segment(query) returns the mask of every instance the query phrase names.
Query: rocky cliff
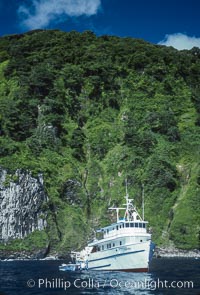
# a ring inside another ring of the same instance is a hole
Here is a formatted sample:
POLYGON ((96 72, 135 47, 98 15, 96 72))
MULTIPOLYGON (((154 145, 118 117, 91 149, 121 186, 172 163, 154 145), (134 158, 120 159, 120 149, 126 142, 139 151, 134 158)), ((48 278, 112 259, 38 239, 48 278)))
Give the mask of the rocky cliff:
POLYGON ((26 171, 18 170, 13 174, 9 174, 7 170, 0 169, 0 242, 6 242, 11 239, 23 238, 29 234, 36 230, 43 230, 46 226, 45 214, 42 209, 43 203, 47 201, 47 197, 44 190, 43 183, 43 178, 40 173, 37 178, 33 177, 30 172, 26 171))

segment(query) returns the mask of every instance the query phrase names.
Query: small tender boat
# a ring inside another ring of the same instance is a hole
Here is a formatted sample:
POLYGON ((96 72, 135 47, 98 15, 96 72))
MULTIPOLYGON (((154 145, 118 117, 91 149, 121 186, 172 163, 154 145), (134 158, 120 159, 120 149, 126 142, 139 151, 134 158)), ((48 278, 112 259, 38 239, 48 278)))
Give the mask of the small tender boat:
POLYGON ((71 263, 67 264, 63 264, 59 266, 59 270, 61 271, 72 272, 78 272, 82 270, 81 267, 81 265, 76 263, 75 264, 71 263))
POLYGON ((81 272, 81 271, 86 269, 86 265, 83 259, 82 257, 81 259, 79 252, 71 252, 71 257, 73 262, 74 260, 74 263, 70 262, 71 263, 65 264, 63 262, 63 264, 59 266, 59 270, 61 271, 72 272, 81 272))

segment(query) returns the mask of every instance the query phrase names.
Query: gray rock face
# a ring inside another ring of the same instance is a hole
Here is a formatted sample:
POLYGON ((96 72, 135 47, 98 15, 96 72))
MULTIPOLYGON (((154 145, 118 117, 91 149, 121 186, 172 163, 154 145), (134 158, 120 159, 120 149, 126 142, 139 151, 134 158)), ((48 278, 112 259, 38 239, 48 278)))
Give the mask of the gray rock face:
POLYGON ((41 174, 36 178, 32 177, 31 172, 18 170, 13 174, 8 174, 7 171, 0 168, 0 242, 5 242, 11 239, 23 238, 27 235, 36 230, 43 230, 46 225, 45 214, 42 210, 43 203, 47 201, 47 197, 44 191, 43 182, 43 178, 41 174))

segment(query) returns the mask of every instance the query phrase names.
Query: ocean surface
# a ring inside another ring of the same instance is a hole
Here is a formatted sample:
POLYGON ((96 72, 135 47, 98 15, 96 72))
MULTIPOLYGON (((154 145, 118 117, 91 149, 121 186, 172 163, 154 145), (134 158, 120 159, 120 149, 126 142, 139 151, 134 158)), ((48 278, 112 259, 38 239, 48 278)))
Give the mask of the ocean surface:
POLYGON ((59 265, 65 261, 0 261, 0 295, 34 295, 46 294, 50 295, 77 294, 122 294, 147 295, 152 294, 163 295, 167 294, 172 295, 200 295, 200 259, 188 258, 159 258, 152 261, 149 273, 134 273, 93 271, 81 273, 68 273, 59 271, 59 265))

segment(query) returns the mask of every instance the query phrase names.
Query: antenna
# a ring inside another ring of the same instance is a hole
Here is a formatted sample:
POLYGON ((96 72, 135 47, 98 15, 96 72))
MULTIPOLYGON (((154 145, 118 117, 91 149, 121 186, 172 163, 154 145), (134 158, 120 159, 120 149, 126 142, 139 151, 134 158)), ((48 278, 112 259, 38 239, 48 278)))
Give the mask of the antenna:
POLYGON ((144 222, 144 184, 142 184, 142 218, 144 222))
POLYGON ((125 181, 126 187, 126 197, 127 199, 129 195, 128 194, 128 188, 127 177, 125 181))

